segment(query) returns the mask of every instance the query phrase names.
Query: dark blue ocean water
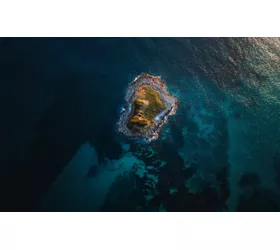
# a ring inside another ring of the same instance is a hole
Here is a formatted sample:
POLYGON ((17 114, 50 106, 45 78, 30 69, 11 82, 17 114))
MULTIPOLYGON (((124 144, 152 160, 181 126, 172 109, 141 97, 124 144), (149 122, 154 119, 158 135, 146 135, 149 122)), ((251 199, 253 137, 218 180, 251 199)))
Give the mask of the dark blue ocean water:
POLYGON ((280 203, 280 40, 275 38, 26 38, 1 38, 0 44, 1 130, 1 154, 0 159, 1 175, 1 210, 6 211, 280 211, 280 203), (159 139, 149 144, 130 141, 118 135, 115 130, 127 85, 142 72, 161 76, 169 91, 180 100, 178 113, 163 127, 159 139))

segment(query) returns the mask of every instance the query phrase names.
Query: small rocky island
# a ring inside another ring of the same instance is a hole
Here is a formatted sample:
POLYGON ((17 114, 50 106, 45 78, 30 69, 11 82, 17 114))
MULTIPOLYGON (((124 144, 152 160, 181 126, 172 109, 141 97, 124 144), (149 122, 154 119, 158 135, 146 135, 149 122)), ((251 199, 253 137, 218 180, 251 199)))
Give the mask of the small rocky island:
POLYGON ((159 76, 154 76, 143 73, 135 78, 133 82, 129 84, 125 98, 125 104, 122 110, 118 124, 118 132, 130 138, 137 139, 141 139, 147 142, 157 139, 159 134, 160 129, 167 121, 169 116, 175 114, 177 109, 178 101, 177 99, 169 94, 165 85, 159 76))

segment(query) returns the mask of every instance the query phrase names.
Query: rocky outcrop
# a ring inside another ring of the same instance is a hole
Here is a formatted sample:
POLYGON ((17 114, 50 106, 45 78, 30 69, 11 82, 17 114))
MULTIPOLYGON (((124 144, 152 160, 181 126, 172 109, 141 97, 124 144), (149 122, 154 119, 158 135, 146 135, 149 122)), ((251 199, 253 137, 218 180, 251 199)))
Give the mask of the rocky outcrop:
POLYGON ((165 86, 160 77, 157 77, 146 74, 142 74, 136 78, 128 87, 125 99, 126 102, 124 106, 128 108, 123 112, 122 111, 118 125, 118 131, 130 138, 145 139, 143 140, 150 141, 155 139, 158 137, 158 133, 162 125, 167 122, 168 116, 175 114, 177 108, 178 100, 169 94, 165 86))

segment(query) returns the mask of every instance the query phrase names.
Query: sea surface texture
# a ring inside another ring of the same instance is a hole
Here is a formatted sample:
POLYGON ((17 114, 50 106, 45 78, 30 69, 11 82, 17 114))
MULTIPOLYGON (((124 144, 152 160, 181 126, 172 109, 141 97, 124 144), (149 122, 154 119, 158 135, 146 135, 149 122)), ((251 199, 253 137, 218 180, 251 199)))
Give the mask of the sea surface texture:
POLYGON ((1 211, 280 211, 280 38, 274 38, 11 38, 0 38, 1 135, 0 173, 1 211), (150 143, 130 140, 116 133, 116 126, 122 107, 127 86, 141 72, 161 77, 167 86, 169 92, 179 100, 178 110, 162 128, 158 139, 150 143))

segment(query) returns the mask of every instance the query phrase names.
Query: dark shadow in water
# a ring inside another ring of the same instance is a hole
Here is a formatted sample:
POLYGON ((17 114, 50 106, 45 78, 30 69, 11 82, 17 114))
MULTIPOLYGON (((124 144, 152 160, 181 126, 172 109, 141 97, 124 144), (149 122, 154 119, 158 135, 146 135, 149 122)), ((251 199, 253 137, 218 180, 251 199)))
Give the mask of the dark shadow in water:
POLYGON ((250 212, 274 212, 279 211, 280 207, 280 196, 275 193, 262 187, 260 178, 257 174, 253 173, 247 173, 242 176, 239 183, 243 191, 240 195, 239 200, 237 211, 250 212))
MULTIPOLYGON (((5 67, 1 69, 1 80, 6 80, 6 84, 3 92, 7 94, 2 102, 7 101, 1 106, 5 108, 4 115, 6 128, 1 131, 3 142, 1 150, 3 154, 1 168, 1 206, 0 210, 11 211, 30 211, 61 170, 70 160, 81 144, 88 141, 95 146, 99 155, 115 158, 120 154, 121 148, 114 138, 114 127, 118 113, 118 106, 122 97, 123 87, 127 82, 118 75, 110 75, 88 70, 87 67, 75 62, 75 58, 70 58, 74 61, 69 64, 67 60, 69 56, 58 58, 61 62, 56 65, 54 72, 49 72, 48 68, 53 66, 49 64, 47 53, 40 54, 41 51, 56 49, 51 46, 52 42, 46 46, 46 40, 24 40, 5 42, 5 48, 1 48, 1 54, 8 45, 12 53, 7 53, 7 57, 0 60, 7 59, 10 63, 4 63, 5 67), (33 139, 25 143, 28 149, 22 158, 17 157, 20 152, 16 152, 16 144, 31 137, 33 139), (44 92, 52 91, 53 101, 49 104, 45 98, 44 92), (28 128, 29 135, 25 130, 20 134, 21 126, 28 128), (8 56, 13 56, 13 52, 21 52, 9 60, 8 56), (48 89, 48 84, 52 90, 48 89), (5 158, 5 154, 9 156, 5 158)), ((72 52, 65 49, 64 53, 72 52)))
POLYGON ((98 167, 95 163, 93 166, 91 166, 87 174, 88 177, 95 177, 97 175, 98 171, 98 167))

